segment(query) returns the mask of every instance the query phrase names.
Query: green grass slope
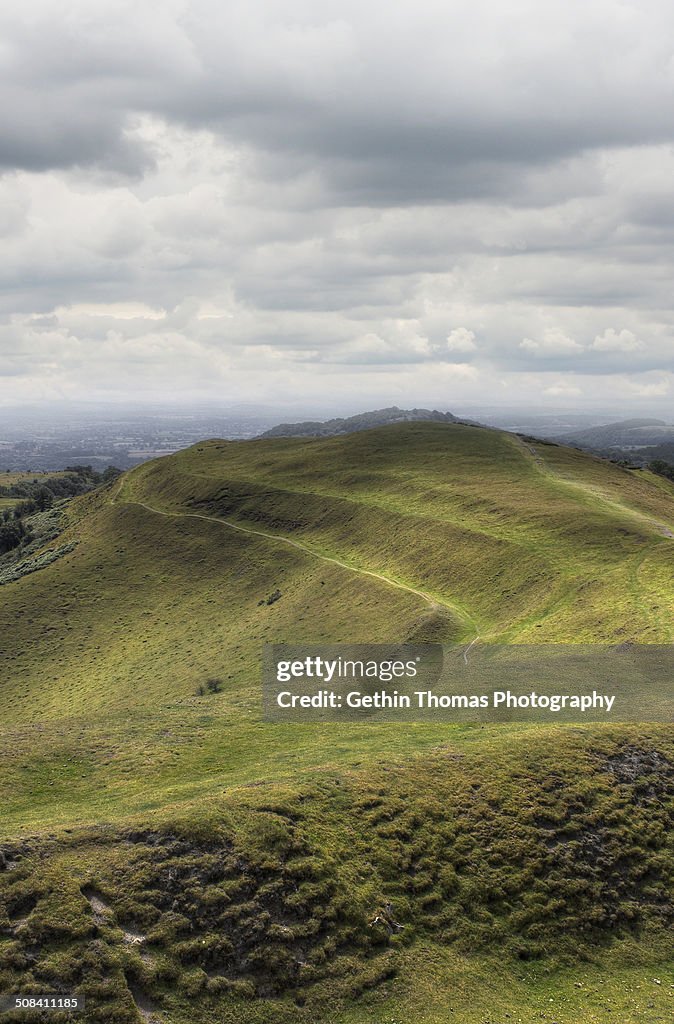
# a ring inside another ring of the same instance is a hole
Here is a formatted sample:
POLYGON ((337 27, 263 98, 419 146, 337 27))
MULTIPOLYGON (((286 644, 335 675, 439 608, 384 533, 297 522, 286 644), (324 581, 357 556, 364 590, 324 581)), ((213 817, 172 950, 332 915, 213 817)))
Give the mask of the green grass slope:
POLYGON ((52 986, 60 977, 88 992, 91 1019, 129 1021, 154 1014, 167 1021, 491 1021, 652 1021, 668 1019, 674 990, 665 978, 671 908, 673 744, 667 727, 558 727, 361 724, 277 726, 260 721, 260 651, 264 641, 330 641, 672 642, 674 487, 646 472, 629 472, 577 451, 461 424, 408 424, 336 438, 209 442, 137 468, 111 486, 71 501, 54 561, 0 589, 0 730, 1 758, 0 985, 52 986), (222 679, 222 693, 196 695, 207 677, 222 679))
POLYGON ((595 642, 626 637, 644 642, 667 642, 672 636, 671 591, 661 585, 661 568, 669 576, 674 561, 672 487, 665 491, 649 473, 632 473, 569 449, 540 444, 536 447, 512 435, 460 425, 414 424, 328 440, 258 442, 243 444, 214 442, 191 449, 170 466, 149 463, 125 482, 119 500, 139 500, 158 510, 207 514, 301 542, 314 554, 337 556, 354 568, 375 568, 392 579, 422 588, 457 618, 452 637, 469 639, 478 634, 495 640, 595 642))

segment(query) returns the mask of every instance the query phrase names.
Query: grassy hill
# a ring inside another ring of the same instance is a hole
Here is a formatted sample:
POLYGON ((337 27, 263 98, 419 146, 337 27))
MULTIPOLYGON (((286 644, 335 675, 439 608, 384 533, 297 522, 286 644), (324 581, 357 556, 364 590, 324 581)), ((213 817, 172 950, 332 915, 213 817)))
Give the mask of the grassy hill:
POLYGON ((630 472, 570 449, 460 424, 412 423, 335 438, 208 442, 133 470, 110 486, 72 500, 45 567, 0 588, 0 720, 3 857, 0 875, 0 987, 33 980, 38 989, 63 977, 87 990, 91 1019, 129 1021, 155 1014, 166 1021, 439 1022, 563 1021, 658 1021, 670 1013, 671 826, 674 753, 668 728, 627 726, 275 725, 260 722, 260 646, 267 641, 331 641, 672 642, 674 485, 645 471, 630 472), (221 679, 221 693, 196 695, 208 677, 221 679))

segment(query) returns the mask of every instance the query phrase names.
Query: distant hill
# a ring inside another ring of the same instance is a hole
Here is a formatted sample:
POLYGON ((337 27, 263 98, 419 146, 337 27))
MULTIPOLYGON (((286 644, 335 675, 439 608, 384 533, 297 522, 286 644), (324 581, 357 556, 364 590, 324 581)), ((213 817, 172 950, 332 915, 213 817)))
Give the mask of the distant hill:
POLYGON ((559 435, 556 440, 572 445, 598 450, 613 448, 636 448, 674 442, 674 425, 668 425, 665 421, 658 419, 631 419, 559 435))
POLYGON ((403 422, 420 421, 427 421, 451 423, 460 421, 453 414, 441 412, 437 410, 419 409, 405 410, 394 406, 383 409, 371 411, 344 418, 335 418, 325 421, 307 421, 296 423, 283 423, 263 433, 261 438, 284 437, 319 437, 341 435, 403 422))

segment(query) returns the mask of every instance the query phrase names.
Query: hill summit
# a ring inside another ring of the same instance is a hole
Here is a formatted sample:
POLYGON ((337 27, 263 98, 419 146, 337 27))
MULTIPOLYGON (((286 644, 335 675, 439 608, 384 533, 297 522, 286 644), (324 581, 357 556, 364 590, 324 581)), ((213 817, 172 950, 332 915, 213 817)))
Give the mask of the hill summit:
POLYGON ((402 422, 419 421, 443 422, 448 423, 459 422, 458 418, 448 412, 443 413, 437 410, 417 409, 405 410, 395 406, 371 411, 344 418, 335 418, 325 421, 307 421, 296 423, 283 423, 272 428, 261 435, 262 438, 279 437, 291 437, 332 436, 341 435, 402 422))

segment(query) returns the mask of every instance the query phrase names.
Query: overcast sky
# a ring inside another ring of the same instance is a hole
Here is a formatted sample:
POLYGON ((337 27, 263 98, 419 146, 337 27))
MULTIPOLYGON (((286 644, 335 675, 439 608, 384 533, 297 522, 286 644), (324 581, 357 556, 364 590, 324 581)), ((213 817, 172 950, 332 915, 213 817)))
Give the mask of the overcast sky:
POLYGON ((669 0, 305 0, 26 0, 0 16, 0 404, 69 399, 209 400, 338 405, 347 393, 349 406, 534 402, 538 405, 670 410, 674 385, 674 7, 669 0))

